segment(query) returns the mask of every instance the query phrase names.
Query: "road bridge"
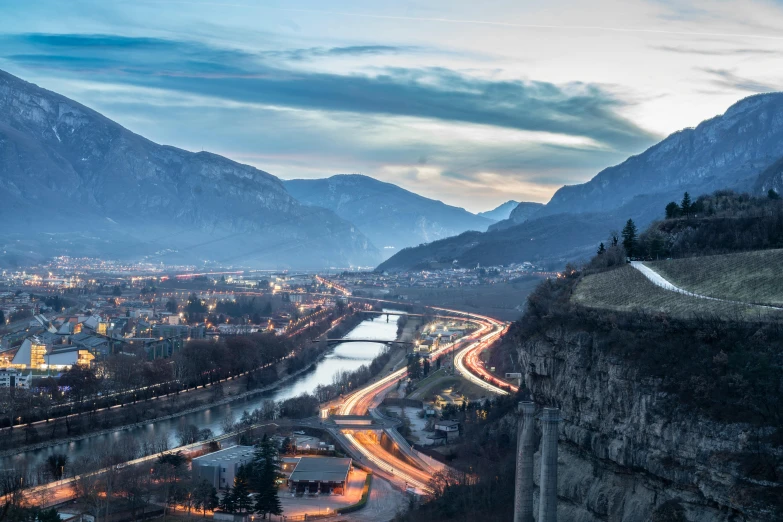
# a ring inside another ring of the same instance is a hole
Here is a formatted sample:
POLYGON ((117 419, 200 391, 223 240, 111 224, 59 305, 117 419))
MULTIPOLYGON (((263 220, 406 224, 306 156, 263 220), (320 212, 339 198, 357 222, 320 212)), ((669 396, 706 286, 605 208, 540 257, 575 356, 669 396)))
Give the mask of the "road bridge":
POLYGON ((342 338, 336 338, 332 339, 312 339, 311 342, 314 343, 319 343, 324 340, 328 345, 333 344, 345 343, 362 342, 366 342, 379 343, 389 345, 413 345, 413 342, 391 340, 387 340, 364 338, 352 338, 348 339, 342 338))

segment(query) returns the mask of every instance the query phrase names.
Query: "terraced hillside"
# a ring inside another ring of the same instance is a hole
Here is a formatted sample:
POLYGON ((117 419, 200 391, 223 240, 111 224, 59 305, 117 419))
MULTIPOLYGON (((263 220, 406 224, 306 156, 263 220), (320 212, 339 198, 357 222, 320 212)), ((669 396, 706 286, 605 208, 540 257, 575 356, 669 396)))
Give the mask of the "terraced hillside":
MULTIPOLYGON (((685 295, 658 287, 637 270, 629 266, 624 266, 619 268, 586 276, 577 285, 571 298, 572 302, 586 307, 622 311, 641 310, 652 313, 664 313, 673 317, 688 318, 695 316, 717 316, 740 319, 783 318, 783 312, 747 305, 741 305, 685 295)), ((706 278, 704 285, 713 284, 710 278, 706 278)), ((697 293, 704 293, 698 289, 685 288, 697 293)), ((690 273, 685 269, 681 269, 680 274, 690 273)), ((716 275, 714 280, 725 279, 716 275)), ((699 258, 694 261, 707 259, 699 258)), ((681 276, 685 278, 693 276, 681 276)))
POLYGON ((712 297, 763 305, 783 306, 783 275, 780 270, 783 265, 783 249, 775 249, 720 255, 677 259, 644 263, 673 284, 691 292, 712 297))

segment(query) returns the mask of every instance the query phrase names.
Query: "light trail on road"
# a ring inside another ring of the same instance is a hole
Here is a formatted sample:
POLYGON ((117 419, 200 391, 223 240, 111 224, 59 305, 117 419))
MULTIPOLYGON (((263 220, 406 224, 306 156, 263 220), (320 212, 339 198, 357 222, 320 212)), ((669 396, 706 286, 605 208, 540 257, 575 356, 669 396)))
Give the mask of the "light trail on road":
MULTIPOLYGON (((507 395, 510 391, 498 387, 502 385, 515 392, 517 388, 493 376, 480 365, 478 356, 482 350, 488 347, 504 334, 508 328, 508 324, 489 317, 451 309, 436 307, 428 307, 435 310, 453 314, 452 319, 464 319, 479 325, 478 329, 467 336, 461 343, 445 346, 431 353, 432 358, 456 351, 454 359, 455 368, 469 381, 496 394, 507 395)), ((424 477, 431 477, 434 470, 425 465, 421 471, 374 444, 362 443, 361 439, 348 432, 343 432, 348 442, 369 461, 384 471, 404 480, 426 494, 433 492, 424 477)), ((374 399, 407 376, 407 368, 404 367, 350 394, 338 409, 339 415, 360 415, 369 413, 378 416, 373 406, 374 399)), ((413 449, 394 443, 404 455, 410 454, 414 462, 421 462, 413 449)))

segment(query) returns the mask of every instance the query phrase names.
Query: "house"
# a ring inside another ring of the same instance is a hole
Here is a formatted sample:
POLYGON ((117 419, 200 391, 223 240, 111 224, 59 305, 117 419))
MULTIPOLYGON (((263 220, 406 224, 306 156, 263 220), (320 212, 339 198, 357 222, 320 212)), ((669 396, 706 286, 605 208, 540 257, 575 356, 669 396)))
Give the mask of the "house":
POLYGON ((445 436, 447 441, 451 441, 459 436, 459 422, 450 420, 441 420, 434 423, 434 428, 437 434, 439 432, 445 436))

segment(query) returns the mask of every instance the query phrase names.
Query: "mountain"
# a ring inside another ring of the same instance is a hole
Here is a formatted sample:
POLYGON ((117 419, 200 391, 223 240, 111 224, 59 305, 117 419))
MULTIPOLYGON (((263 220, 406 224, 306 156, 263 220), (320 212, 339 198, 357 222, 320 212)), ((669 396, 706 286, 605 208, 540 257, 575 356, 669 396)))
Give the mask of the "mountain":
POLYGON ((514 200, 510 200, 489 211, 479 212, 477 215, 496 221, 501 221, 507 219, 511 213, 516 207, 520 203, 514 200))
POLYGON ((663 216, 663 210, 667 202, 680 200, 686 190, 694 197, 720 189, 764 193, 772 186, 783 186, 780 171, 771 166, 783 156, 783 92, 751 96, 736 103, 722 115, 703 122, 696 127, 676 132, 644 152, 618 165, 603 170, 587 183, 560 188, 546 205, 524 223, 503 228, 502 221, 486 233, 424 246, 399 253, 377 268, 385 270, 402 270, 412 267, 432 266, 456 259, 461 263, 504 264, 533 260, 551 266, 561 266, 567 261, 591 254, 612 228, 618 231, 629 217, 642 227, 663 216), (541 231, 548 231, 555 238, 541 238, 541 231))
POLYGON ((363 233, 367 235, 374 244, 383 249, 387 256, 402 248, 451 236, 470 230, 484 231, 494 221, 472 214, 464 209, 447 205, 439 201, 426 198, 389 183, 382 182, 363 175, 337 175, 324 179, 297 179, 283 182, 288 192, 301 202, 332 210, 339 216, 357 225, 363 233))
POLYGON ((355 227, 328 210, 300 204, 274 175, 211 153, 195 153, 153 143, 79 103, 0 71, 0 210, 2 258, 7 265, 59 254, 168 262, 239 264, 247 266, 309 268, 373 264, 380 260, 378 249, 355 227))
POLYGON ((515 226, 524 223, 545 206, 541 203, 527 202, 521 202, 512 210, 507 218, 494 224, 490 228, 490 230, 498 230, 515 226))

